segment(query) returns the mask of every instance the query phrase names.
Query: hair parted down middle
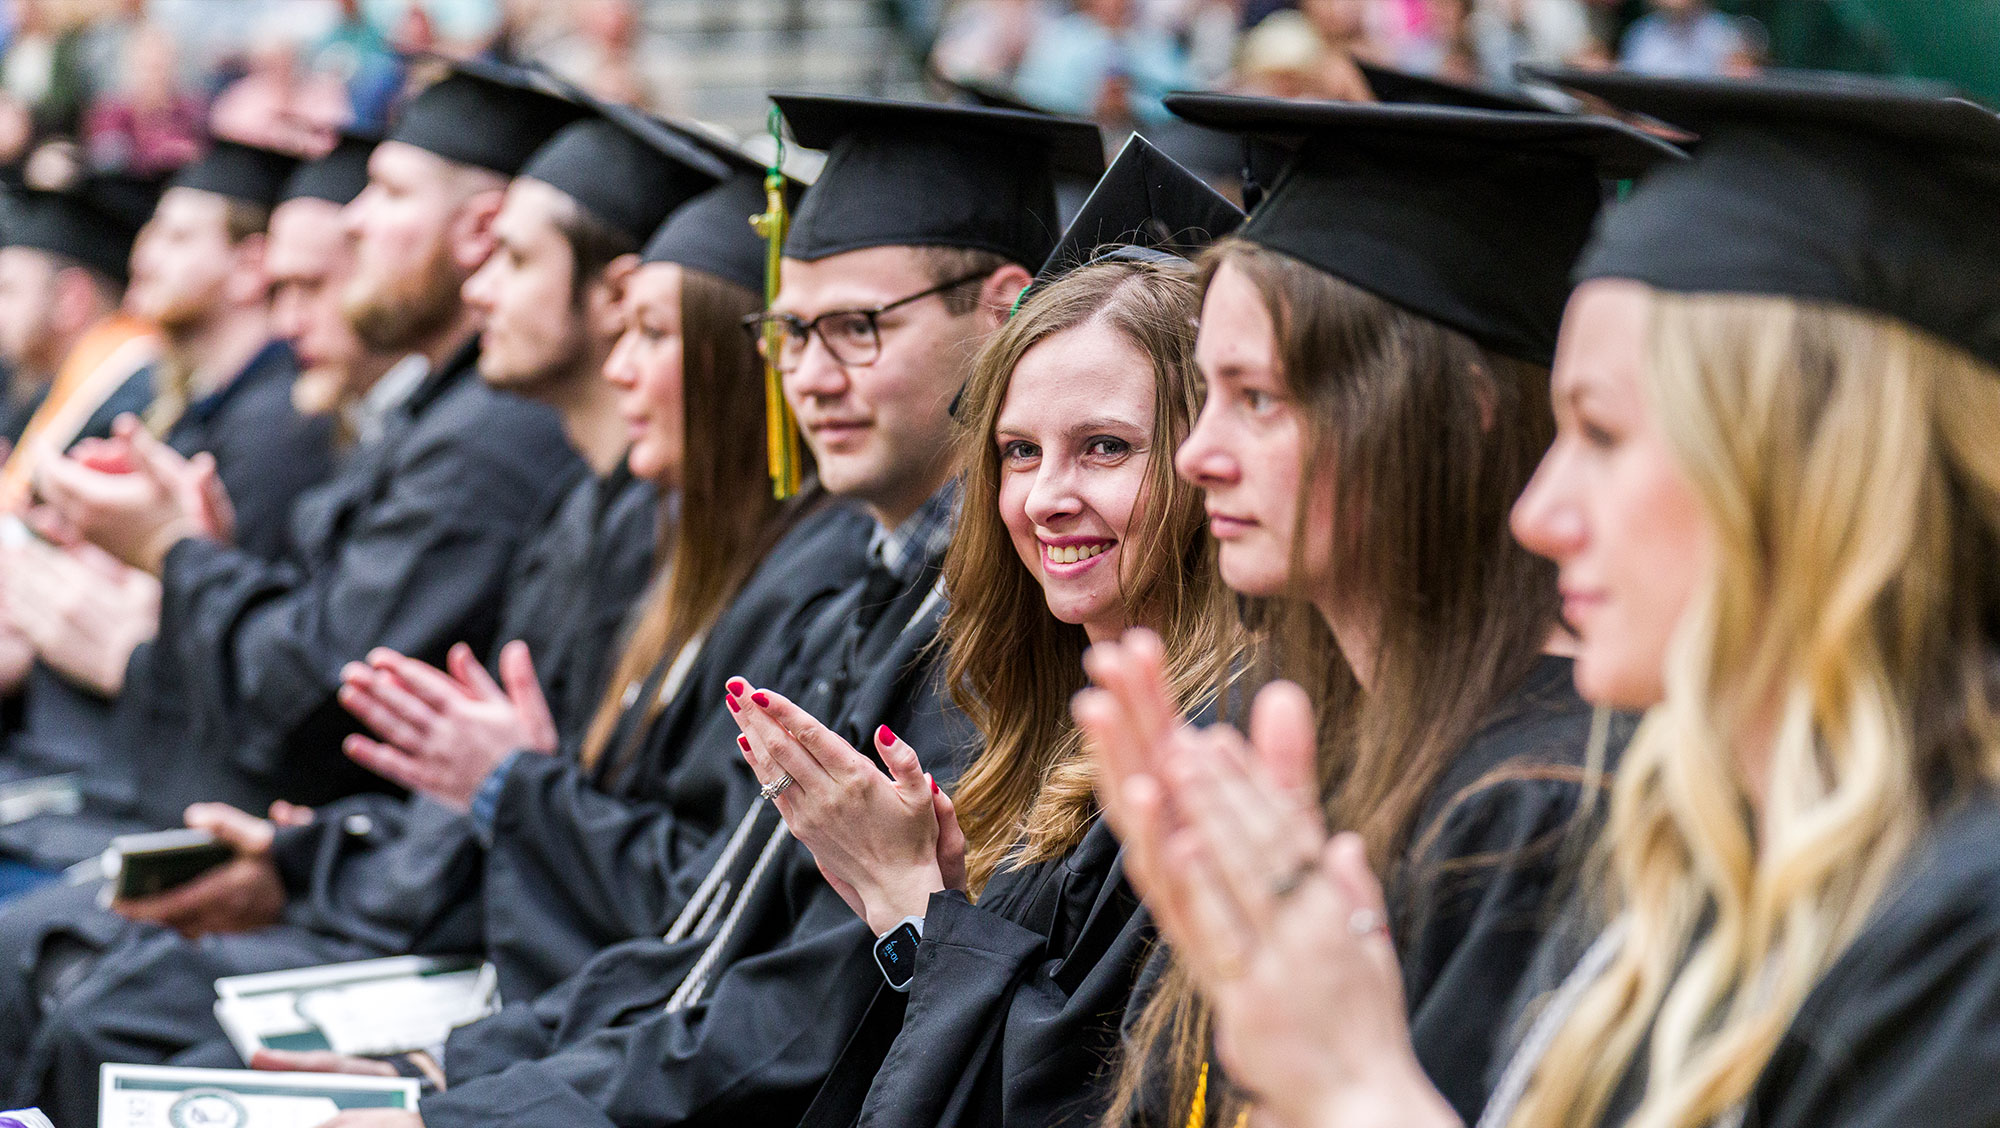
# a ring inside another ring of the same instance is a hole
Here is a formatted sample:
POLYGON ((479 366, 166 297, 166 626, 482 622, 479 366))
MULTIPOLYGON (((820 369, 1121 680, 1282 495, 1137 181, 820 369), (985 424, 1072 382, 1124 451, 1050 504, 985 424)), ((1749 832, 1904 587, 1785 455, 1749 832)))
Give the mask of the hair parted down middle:
POLYGON ((993 435, 1015 368, 1032 347, 1062 332, 1094 322, 1112 328, 1151 361, 1155 400, 1147 476, 1126 534, 1122 584, 1131 623, 1155 629, 1165 641, 1173 693, 1184 709, 1195 709, 1221 686, 1234 657, 1232 620, 1209 542, 1199 493, 1174 475, 1173 453, 1190 431, 1201 399, 1192 353, 1197 295, 1189 271, 1167 265, 1114 261, 1082 268, 1029 295, 1016 315, 985 344, 963 394, 957 438, 964 475, 960 519, 943 571, 951 605, 943 629, 953 698, 984 735, 984 749, 961 780, 954 799, 966 837, 970 889, 976 894, 1000 867, 1055 858, 1079 843, 1096 813, 1092 773, 1068 704, 1086 684, 1081 662, 1087 643, 1083 628, 1054 619, 1038 581, 1020 561, 998 511, 1001 465, 993 435))
MULTIPOLYGON (((774 499, 765 470, 765 399, 762 361, 739 327, 743 317, 761 311, 762 300, 739 285, 691 268, 674 266, 680 273, 683 432, 679 519, 661 523, 660 557, 667 565, 637 610, 581 749, 584 766, 597 769, 608 752, 630 753, 608 747, 627 707, 627 687, 642 684, 657 663, 675 656, 706 633, 774 543, 825 496, 815 487, 784 503, 774 499)), ((658 699, 634 705, 648 721, 662 709, 658 699)))
MULTIPOLYGON (((1255 662, 1245 687, 1279 676, 1301 683, 1316 703, 1323 798, 1332 826, 1361 834, 1374 868, 1392 886, 1475 876, 1470 861, 1446 873, 1416 873, 1424 832, 1418 817, 1454 758, 1530 674, 1559 618, 1554 567, 1517 544, 1508 528, 1509 514, 1553 437, 1547 369, 1494 353, 1452 328, 1415 314, 1295 259, 1232 236, 1204 254, 1200 279, 1204 292, 1224 268, 1237 271, 1257 290, 1273 323, 1279 377, 1306 420, 1308 452, 1298 487, 1302 500, 1332 490, 1332 583, 1371 623, 1376 644, 1371 688, 1365 692, 1302 583, 1307 550, 1304 523, 1293 533, 1293 590, 1278 598, 1243 601, 1255 662)), ((1122 1124, 1143 1094, 1167 1094, 1176 1110, 1189 1108, 1211 1048, 1211 1019, 1184 972, 1173 966, 1134 1024, 1107 1124, 1122 1124)), ((1205 1103, 1211 1124, 1233 1124, 1245 1102, 1218 1071, 1209 1073, 1205 1103)), ((1483 788, 1512 778, 1505 770, 1453 799, 1438 822, 1483 788)), ((1397 919, 1398 936, 1415 930, 1419 922, 1397 919)))

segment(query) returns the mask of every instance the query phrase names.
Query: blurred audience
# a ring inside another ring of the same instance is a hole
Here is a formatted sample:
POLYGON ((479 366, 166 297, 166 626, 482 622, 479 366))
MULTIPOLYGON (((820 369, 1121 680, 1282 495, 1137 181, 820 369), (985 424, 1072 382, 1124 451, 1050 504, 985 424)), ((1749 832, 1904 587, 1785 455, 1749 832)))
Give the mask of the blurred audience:
POLYGON ((203 145, 205 107, 200 99, 180 84, 176 43, 162 28, 142 26, 119 38, 125 57, 118 84, 94 102, 85 121, 84 142, 88 163, 96 169, 123 171, 146 176, 162 174, 191 161, 203 145))
POLYGON ((643 32, 640 7, 636 0, 574 0, 574 29, 539 51, 536 56, 554 71, 575 82, 600 98, 661 113, 675 111, 686 104, 686 94, 679 76, 685 72, 685 64, 663 44, 647 42, 643 32))
POLYGON ((1191 85, 1184 48, 1162 29, 1135 19, 1135 0, 1078 0, 1075 10, 1043 23, 1022 57, 1013 88, 1027 102, 1060 113, 1093 117, 1101 122, 1127 125, 1164 120, 1167 115, 1160 101, 1165 94, 1191 85))
POLYGON ((1675 77, 1702 77, 1751 74, 1757 70, 1762 46, 1745 21, 1715 11, 1706 0, 1650 0, 1651 11, 1632 25, 1623 39, 1619 60, 1621 67, 1644 74, 1675 77))

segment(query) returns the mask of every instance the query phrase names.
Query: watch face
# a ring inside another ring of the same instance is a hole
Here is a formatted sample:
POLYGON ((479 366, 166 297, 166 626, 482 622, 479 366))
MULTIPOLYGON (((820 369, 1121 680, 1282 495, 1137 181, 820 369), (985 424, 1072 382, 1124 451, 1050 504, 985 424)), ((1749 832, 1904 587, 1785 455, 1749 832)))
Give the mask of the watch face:
POLYGON ((890 986, 898 990, 906 990, 913 976, 920 937, 912 925, 904 923, 879 939, 874 948, 875 958, 890 986))

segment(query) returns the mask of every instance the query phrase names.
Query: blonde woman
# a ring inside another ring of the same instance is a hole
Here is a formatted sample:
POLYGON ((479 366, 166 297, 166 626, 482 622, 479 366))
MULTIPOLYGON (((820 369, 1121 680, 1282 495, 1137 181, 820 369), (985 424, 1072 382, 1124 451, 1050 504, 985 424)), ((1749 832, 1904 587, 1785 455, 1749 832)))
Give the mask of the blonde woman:
MULTIPOLYGON (((1566 318, 1554 381, 1559 437, 1513 518, 1523 542, 1560 563, 1566 616, 1579 634, 1578 687, 1595 702, 1650 709, 1621 766, 1596 879, 1574 915, 1587 944, 1553 947, 1482 1123, 1541 1128, 1987 1126, 2000 1119, 2000 888, 2000 578, 2000 284, 2000 120, 1978 106, 1850 83, 1735 86, 1611 77, 1575 85, 1703 135, 1696 162, 1653 178, 1604 221, 1566 318)), ((1228 734, 1152 731, 1113 753, 1132 874, 1215 1003, 1227 1063, 1276 1125, 1423 1126, 1457 1120, 1412 1061, 1389 942, 1367 927, 1383 902, 1350 837, 1332 839, 1282 797, 1267 764, 1284 764, 1297 710, 1273 698, 1256 757, 1228 734), (1294 892, 1272 896, 1265 875, 1310 858, 1294 892)), ((1107 720, 1146 700, 1142 690, 1103 700, 1107 720)), ((1131 654, 1104 654, 1103 664, 1130 670, 1131 654)))

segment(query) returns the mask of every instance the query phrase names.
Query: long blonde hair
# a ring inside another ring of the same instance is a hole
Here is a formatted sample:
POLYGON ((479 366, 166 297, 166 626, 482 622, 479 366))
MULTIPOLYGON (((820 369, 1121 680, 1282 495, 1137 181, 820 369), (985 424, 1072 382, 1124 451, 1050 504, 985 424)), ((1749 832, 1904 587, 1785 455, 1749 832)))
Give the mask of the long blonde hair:
POLYGON ((1095 814, 1094 777, 1069 711, 1069 699, 1086 685, 1081 663, 1087 642, 1082 627, 1055 620, 1037 579, 1021 564, 997 509, 1002 464, 992 436, 1016 366, 1033 345, 1071 328, 1100 321, 1129 340, 1151 363, 1156 394, 1148 471, 1125 542, 1136 551, 1122 577, 1129 621, 1154 627, 1165 643, 1171 687, 1181 707, 1191 709, 1219 686, 1232 658, 1231 616, 1210 545, 1199 493, 1175 476, 1174 455, 1199 410, 1200 385, 1192 357, 1197 294, 1188 270, 1149 263, 1115 261, 1081 268, 1044 290, 1033 291, 1018 313, 983 348, 960 404, 959 452, 965 472, 960 518, 943 572, 952 603, 942 630, 948 646, 947 675, 956 702, 985 736, 984 750, 962 778, 955 800, 966 835, 969 887, 976 893, 1004 863, 1027 864, 1059 856, 1081 840, 1095 814))
POLYGON ((1648 715, 1621 763, 1603 857, 1604 911, 1626 918, 1624 947, 1560 1030, 1512 1123, 1521 1126, 1596 1126, 1643 1048, 1646 1091, 1631 1128, 1696 1128, 1747 1098, 1810 990, 1866 923, 1911 848, 1947 802, 2000 775, 1994 630, 2000 614, 2000 371, 1888 317, 1782 298, 1654 293, 1646 344, 1650 406, 1715 532, 1716 552, 1667 654, 1664 701, 1648 715), (1769 746, 1760 817, 1737 757, 1743 748, 1769 746))

